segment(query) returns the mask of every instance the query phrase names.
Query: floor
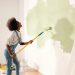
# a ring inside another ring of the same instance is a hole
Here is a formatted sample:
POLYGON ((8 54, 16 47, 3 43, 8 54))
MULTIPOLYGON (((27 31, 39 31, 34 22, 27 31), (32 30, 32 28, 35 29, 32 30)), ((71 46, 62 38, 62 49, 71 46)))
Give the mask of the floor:
MULTIPOLYGON (((29 67, 26 68, 25 66, 25 69, 20 70, 20 75, 42 75, 39 71, 29 67)), ((6 66, 5 65, 2 67, 0 67, 0 75, 6 75, 6 66)), ((15 69, 13 72, 12 70, 12 75, 16 75, 15 69)))
MULTIPOLYGON (((19 74, 21 75, 43 75, 41 73, 35 70, 27 70, 29 71, 24 71, 19 74)), ((14 71, 12 75, 16 75, 14 71)))

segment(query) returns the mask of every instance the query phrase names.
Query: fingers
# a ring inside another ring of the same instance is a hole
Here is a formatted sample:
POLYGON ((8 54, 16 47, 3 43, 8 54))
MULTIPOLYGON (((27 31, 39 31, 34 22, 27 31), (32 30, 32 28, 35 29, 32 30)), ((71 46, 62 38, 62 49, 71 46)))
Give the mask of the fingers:
POLYGON ((17 56, 16 55, 14 52, 11 56, 12 60, 13 59, 17 56))
POLYGON ((32 44, 33 40, 30 40, 29 43, 32 44))

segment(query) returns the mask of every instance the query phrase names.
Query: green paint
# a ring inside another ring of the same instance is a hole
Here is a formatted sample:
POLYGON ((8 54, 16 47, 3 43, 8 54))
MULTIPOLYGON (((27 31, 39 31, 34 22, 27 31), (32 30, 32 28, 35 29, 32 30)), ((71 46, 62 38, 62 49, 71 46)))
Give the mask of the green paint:
POLYGON ((68 19, 64 18, 63 18, 59 20, 58 21, 56 24, 55 28, 56 34, 53 35, 53 39, 60 41, 60 42, 62 45, 62 49, 66 52, 71 52, 73 45, 74 41, 71 37, 71 36, 73 32, 73 26, 69 21, 68 19))
MULTIPOLYGON (((63 51, 67 52, 71 52, 73 45, 74 39, 73 40, 71 37, 72 33, 73 35, 72 37, 74 38, 75 36, 75 34, 73 32, 73 28, 75 27, 73 27, 75 23, 75 9, 70 6, 68 0, 47 0, 46 4, 43 0, 38 0, 38 1, 35 7, 32 8, 29 12, 27 16, 27 26, 28 34, 32 35, 30 36, 35 36, 39 34, 43 29, 48 27, 51 26, 55 28, 54 31, 55 29, 56 34, 53 35, 53 39, 58 40, 60 41, 62 45, 63 51)), ((38 45, 41 46, 42 46, 47 39, 51 38, 50 35, 50 34, 48 31, 47 33, 41 36, 38 40, 38 45)))

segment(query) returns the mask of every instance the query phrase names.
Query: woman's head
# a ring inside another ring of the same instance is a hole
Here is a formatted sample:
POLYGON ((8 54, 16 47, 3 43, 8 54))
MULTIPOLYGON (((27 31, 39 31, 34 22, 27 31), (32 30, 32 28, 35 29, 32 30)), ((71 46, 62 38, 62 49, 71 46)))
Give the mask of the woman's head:
POLYGON ((7 23, 7 26, 10 31, 19 30, 20 30, 20 29, 22 26, 20 22, 18 21, 13 17, 9 19, 7 23))

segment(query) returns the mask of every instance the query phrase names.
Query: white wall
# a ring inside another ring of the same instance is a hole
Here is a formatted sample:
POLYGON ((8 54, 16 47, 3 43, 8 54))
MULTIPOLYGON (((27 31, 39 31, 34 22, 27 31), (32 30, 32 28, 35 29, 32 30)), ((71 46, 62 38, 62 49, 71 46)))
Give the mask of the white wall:
MULTIPOLYGON (((35 45, 34 48, 32 45, 32 48, 27 49, 28 52, 27 57, 28 55, 28 60, 29 62, 28 63, 29 65, 35 67, 33 68, 37 67, 42 74, 43 72, 43 75, 75 75, 75 62, 74 58, 75 54, 75 46, 74 44, 74 49, 71 54, 69 53, 64 53, 61 47, 62 47, 60 41, 57 41, 53 40, 52 43, 50 39, 49 44, 47 44, 47 47, 43 46, 43 48, 41 48, 35 49, 35 45)), ((39 0, 33 0, 35 1, 31 0, 25 0, 25 14, 26 12, 25 17, 26 19, 27 14, 32 7, 33 7, 35 6, 32 6, 36 4, 34 2, 39 0), (31 2, 30 4, 29 6, 29 2, 31 2)), ((75 5, 75 0, 70 0, 70 4, 74 7, 75 5)), ((41 0, 44 1, 50 1, 48 0, 41 0)))
POLYGON ((5 63, 5 58, 3 52, 4 54, 4 51, 7 39, 10 35, 11 34, 9 30, 8 30, 6 26, 7 20, 11 17, 15 17, 21 22, 22 22, 23 25, 23 0, 0 0, 0 61, 1 63, 5 63))

